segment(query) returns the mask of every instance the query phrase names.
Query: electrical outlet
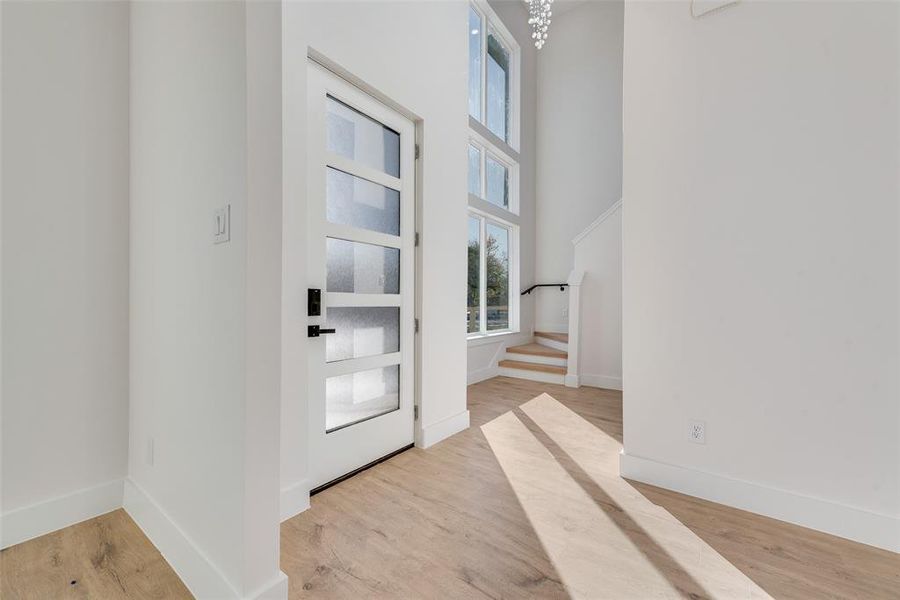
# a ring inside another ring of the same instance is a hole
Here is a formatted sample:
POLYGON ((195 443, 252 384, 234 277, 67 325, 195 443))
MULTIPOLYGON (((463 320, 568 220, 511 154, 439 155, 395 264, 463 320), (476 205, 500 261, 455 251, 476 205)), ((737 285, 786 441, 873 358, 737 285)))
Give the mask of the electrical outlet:
POLYGON ((562 313, 563 317, 568 317, 568 307, 564 307, 562 310, 562 313))
POLYGON ((149 466, 153 466, 154 462, 154 439, 149 437, 147 441, 146 452, 146 464, 149 466))
POLYGON ((700 444, 705 444, 705 431, 706 427, 704 421, 693 420, 695 421, 690 421, 689 428, 689 441, 700 444))

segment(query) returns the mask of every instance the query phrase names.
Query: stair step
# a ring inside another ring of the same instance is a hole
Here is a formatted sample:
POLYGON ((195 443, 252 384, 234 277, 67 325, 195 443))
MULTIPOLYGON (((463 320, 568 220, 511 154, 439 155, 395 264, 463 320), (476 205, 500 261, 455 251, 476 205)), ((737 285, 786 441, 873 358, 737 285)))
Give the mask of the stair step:
POLYGON ((548 346, 535 343, 530 343, 522 345, 509 347, 505 350, 509 353, 565 359, 568 359, 568 353, 548 346))
POLYGON ((555 374, 558 375, 565 375, 567 371, 566 367, 557 366, 533 363, 513 360, 502 360, 497 364, 501 367, 524 370, 555 374))
POLYGON ((534 332, 534 336, 551 340, 563 343, 568 343, 568 333, 546 332, 534 332))

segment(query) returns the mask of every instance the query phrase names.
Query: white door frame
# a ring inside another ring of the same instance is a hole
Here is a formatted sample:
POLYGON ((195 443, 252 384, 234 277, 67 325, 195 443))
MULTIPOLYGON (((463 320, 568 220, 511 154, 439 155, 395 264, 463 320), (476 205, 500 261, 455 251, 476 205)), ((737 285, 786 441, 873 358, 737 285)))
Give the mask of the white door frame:
MULTIPOLYGON (((327 71, 340 80, 335 82, 334 94, 340 98, 342 88, 352 88, 355 93, 361 92, 412 123, 412 140, 416 147, 416 156, 410 165, 404 165, 412 175, 412 215, 411 224, 414 236, 421 228, 421 181, 422 167, 418 149, 421 143, 421 119, 409 111, 362 82, 319 54, 309 49, 309 64, 314 64, 327 71)), ((408 270, 414 274, 412 289, 401 288, 404 298, 409 292, 408 310, 413 311, 413 317, 418 323, 421 304, 421 271, 420 248, 416 246, 401 249, 401 253, 406 252, 407 256, 401 256, 401 272, 408 270), (411 268, 407 263, 411 259, 411 268)), ((401 412, 408 410, 417 413, 420 402, 421 349, 417 330, 411 334, 412 342, 409 357, 412 365, 405 364, 408 373, 412 378, 412 393, 408 405, 401 396, 401 412)), ((310 434, 319 424, 319 408, 313 404, 321 401, 321 395, 313 392, 313 381, 307 381, 306 410, 310 434)), ((311 435, 307 442, 310 461, 307 472, 310 489, 323 482, 318 480, 312 452, 313 439, 311 435)), ((422 432, 421 421, 414 417, 409 441, 421 446, 422 432)), ((313 344, 323 345, 323 340, 307 339, 310 344, 308 351, 311 356, 319 351, 313 344)), ((341 371, 340 366, 325 364, 326 374, 341 371)), ((403 328, 409 325, 410 320, 407 315, 406 324, 401 323, 401 343, 411 338, 403 335, 403 328)), ((376 112, 364 111, 376 119, 386 121, 391 120, 376 112)), ((378 243, 387 241, 377 239, 381 234, 372 233, 372 241, 378 243)), ((307 204, 313 206, 314 196, 307 192, 307 204)), ((322 319, 310 317, 309 324, 322 323, 322 319)), ((308 156, 307 171, 313 161, 319 162, 315 157, 308 156)), ((339 233, 340 226, 328 226, 332 233, 339 233)), ((372 172, 368 178, 378 182, 380 177, 372 172)), ((401 390, 404 377, 403 366, 401 366, 401 390)), ((378 363, 380 357, 373 357, 369 362, 378 363)), ((318 287, 325 288, 323 280, 318 287)), ((334 156, 328 160, 333 163, 334 156)), ((310 277, 310 286, 314 280, 310 277)))

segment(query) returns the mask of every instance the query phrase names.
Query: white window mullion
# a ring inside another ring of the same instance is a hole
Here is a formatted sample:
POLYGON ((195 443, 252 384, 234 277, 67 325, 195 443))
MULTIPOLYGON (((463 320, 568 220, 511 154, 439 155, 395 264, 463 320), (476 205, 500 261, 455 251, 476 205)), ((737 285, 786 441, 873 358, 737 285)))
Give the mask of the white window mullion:
POLYGON ((479 333, 483 334, 487 332, 487 301, 486 297, 487 257, 486 249, 487 245, 486 230, 486 219, 483 217, 479 217, 480 237, 481 241, 480 245, 479 264, 479 309, 480 313, 479 328, 479 333))
POLYGON ((481 116, 480 123, 487 124, 487 63, 488 51, 487 47, 488 41, 488 34, 487 30, 488 26, 487 17, 481 13, 481 80, 482 84, 481 103, 481 116))

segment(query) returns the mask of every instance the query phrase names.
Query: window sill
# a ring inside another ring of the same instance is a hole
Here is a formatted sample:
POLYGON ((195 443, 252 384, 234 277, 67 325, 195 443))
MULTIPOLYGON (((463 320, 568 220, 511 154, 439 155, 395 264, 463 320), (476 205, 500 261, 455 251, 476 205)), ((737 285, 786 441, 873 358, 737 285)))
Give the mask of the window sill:
POLYGON ((517 335, 521 332, 512 330, 505 330, 503 331, 494 332, 483 334, 476 334, 467 337, 467 343, 469 347, 475 347, 492 343, 496 343, 503 340, 507 336, 517 335))

